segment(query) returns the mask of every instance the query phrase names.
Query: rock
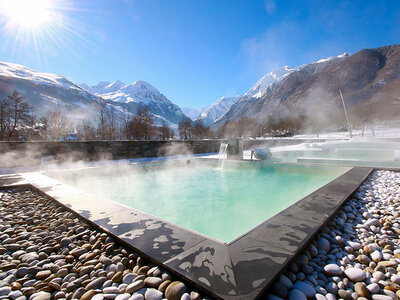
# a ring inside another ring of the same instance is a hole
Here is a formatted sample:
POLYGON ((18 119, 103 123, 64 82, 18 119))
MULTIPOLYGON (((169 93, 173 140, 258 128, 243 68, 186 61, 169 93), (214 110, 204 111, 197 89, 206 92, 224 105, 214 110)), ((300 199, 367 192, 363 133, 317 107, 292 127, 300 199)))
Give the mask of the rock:
POLYGON ((156 288, 162 283, 162 279, 158 277, 146 277, 144 281, 145 285, 151 287, 156 288))
POLYGON ((300 266, 301 266, 308 263, 308 258, 307 256, 303 254, 299 254, 295 259, 295 262, 300 266))
POLYGON ((130 299, 131 295, 127 293, 123 293, 125 294, 121 294, 116 297, 115 300, 126 300, 130 299))
POLYGON ((367 265, 369 264, 371 260, 368 256, 364 255, 359 255, 357 258, 358 261, 363 264, 367 265))
POLYGON ((64 237, 60 242, 61 247, 63 248, 68 246, 72 242, 70 238, 66 237, 64 237))
POLYGON ((341 268, 338 265, 334 264, 329 264, 324 267, 324 272, 329 276, 340 276, 343 272, 341 268))
POLYGON ((296 281, 293 287, 295 289, 297 289, 301 291, 305 296, 309 298, 314 297, 316 293, 315 290, 312 285, 309 284, 301 281, 296 281))
POLYGON ((90 282, 85 288, 87 291, 90 290, 99 289, 107 279, 104 277, 99 277, 90 282))
POLYGON ((273 284, 272 288, 272 292, 277 296, 284 299, 286 298, 289 292, 289 290, 286 286, 282 284, 278 281, 277 281, 273 284))
POLYGON ((122 282, 123 274, 123 272, 122 271, 118 271, 118 272, 114 274, 114 275, 111 279, 111 281, 118 283, 122 282))
POLYGON ((137 275, 133 273, 128 273, 130 274, 126 274, 123 278, 122 282, 128 284, 132 283, 133 281, 137 276, 137 275))
POLYGON ((39 259, 39 255, 35 252, 29 252, 31 253, 27 253, 21 256, 20 259, 23 263, 30 263, 34 261, 39 259))
POLYGON ((159 291, 164 292, 165 292, 166 289, 171 282, 170 280, 165 280, 167 281, 163 281, 158 288, 159 291))
POLYGON ((385 278, 385 274, 383 272, 379 271, 375 271, 373 274, 373 277, 378 280, 384 280, 385 278))
POLYGON ((33 298, 36 300, 50 300, 51 298, 51 294, 46 292, 41 292, 39 293, 38 294, 38 295, 33 298))
POLYGON ((72 298, 75 299, 80 299, 85 293, 85 292, 84 288, 81 287, 77 289, 73 292, 73 294, 72 298))
POLYGON ((367 289, 368 289, 370 293, 376 294, 379 293, 380 289, 379 285, 376 283, 372 283, 368 285, 367 284, 367 289))
POLYGON ((46 278, 50 276, 53 273, 49 270, 45 270, 43 271, 39 271, 35 276, 36 279, 41 280, 46 278))
POLYGON ((318 249, 323 250, 327 252, 329 252, 330 248, 330 242, 326 239, 322 237, 320 238, 319 238, 317 243, 318 245, 318 249))
POLYGON ((391 300, 393 299, 389 296, 380 294, 374 294, 370 297, 374 300, 391 300))
POLYGON ((56 274, 56 278, 57 277, 63 278, 68 275, 69 271, 68 273, 68 269, 64 268, 62 268, 58 270, 56 274))
POLYGON ((362 297, 369 298, 370 294, 369 291, 366 286, 365 283, 357 282, 354 287, 354 291, 360 296, 362 297))
POLYGON ((194 291, 193 290, 190 294, 190 296, 191 300, 201 300, 201 298, 200 294, 194 291))
POLYGON ((376 251, 373 251, 370 255, 373 261, 377 263, 381 261, 382 259, 382 253, 380 251, 374 250, 376 251))
POLYGON ((398 264, 396 261, 382 261, 378 263, 378 266, 383 266, 385 268, 389 267, 396 268, 397 268, 398 264))
POLYGON ((120 292, 118 288, 119 287, 114 286, 110 286, 110 287, 103 288, 103 290, 102 290, 104 294, 116 294, 120 292))
POLYGON ((344 271, 344 272, 347 277, 354 282, 357 282, 364 281, 366 277, 366 273, 362 270, 357 268, 349 268, 344 271))
POLYGON ((368 222, 365 222, 365 225, 369 227, 372 226, 379 226, 380 228, 381 224, 380 221, 378 219, 372 218, 366 221, 368 222))
POLYGON ((325 288, 328 293, 328 294, 332 294, 336 295, 338 291, 338 288, 335 282, 328 282, 330 283, 326 284, 325 288))
POLYGON ((392 282, 400 285, 400 276, 398 275, 392 275, 390 278, 390 279, 392 282))
POLYGON ((361 249, 362 245, 360 243, 351 241, 348 241, 347 244, 349 246, 355 251, 357 251, 361 249))
POLYGON ((128 299, 130 300, 144 300, 144 296, 140 294, 135 294, 130 298, 128 299))
POLYGON ((184 293, 181 298, 180 300, 192 300, 189 294, 188 293, 184 293))
POLYGON ((19 279, 20 278, 24 277, 28 272, 28 268, 26 267, 21 267, 17 269, 16 275, 19 279))
POLYGON ((291 289, 293 287, 293 283, 292 282, 289 278, 282 274, 281 274, 279 278, 279 282, 283 285, 288 289, 291 289))
POLYGON ((0 290, 0 296, 8 295, 11 291, 11 288, 7 286, 8 287, 1 287, 0 290))
POLYGON ((12 291, 12 292, 8 294, 9 299, 15 300, 16 299, 24 295, 23 294, 21 291, 17 290, 18 291, 12 291))
POLYGON ((150 288, 146 290, 145 295, 145 299, 148 300, 162 300, 163 296, 163 293, 159 291, 158 290, 153 288, 150 288))
POLYGON ((127 286, 126 291, 128 293, 132 293, 139 290, 139 289, 143 288, 145 284, 143 280, 138 280, 133 282, 127 286))
POLYGON ((168 286, 165 292, 165 295, 168 300, 180 300, 181 296, 186 292, 186 287, 183 283, 179 281, 175 281, 168 285, 168 286))
POLYGON ((297 289, 292 289, 294 290, 290 291, 289 296, 289 300, 307 300, 307 298, 304 293, 301 293, 303 292, 297 289))
POLYGON ((341 298, 345 300, 350 300, 351 298, 351 294, 348 292, 344 290, 340 289, 338 292, 338 294, 340 297, 341 298))
POLYGON ((80 300, 88 300, 92 299, 93 296, 97 294, 96 293, 94 290, 90 290, 86 291, 81 297, 80 300))

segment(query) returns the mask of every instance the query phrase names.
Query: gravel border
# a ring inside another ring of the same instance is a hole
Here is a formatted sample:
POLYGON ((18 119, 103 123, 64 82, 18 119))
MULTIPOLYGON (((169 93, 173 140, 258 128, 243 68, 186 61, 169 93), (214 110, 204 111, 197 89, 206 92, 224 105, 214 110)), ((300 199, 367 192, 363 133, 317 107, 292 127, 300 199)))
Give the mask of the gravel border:
POLYGON ((399 241, 400 225, 400 173, 393 171, 374 171, 362 184, 347 203, 317 235, 307 248, 295 258, 288 268, 273 284, 266 294, 266 298, 271 300, 288 299, 300 299, 315 298, 319 300, 350 299, 398 300, 400 296, 400 245, 399 241))
POLYGON ((0 299, 83 299, 152 300, 191 300, 206 299, 188 285, 178 280, 169 272, 143 258, 137 253, 121 245, 106 233, 96 229, 53 201, 31 190, 19 188, 11 189, 0 191, 0 299))

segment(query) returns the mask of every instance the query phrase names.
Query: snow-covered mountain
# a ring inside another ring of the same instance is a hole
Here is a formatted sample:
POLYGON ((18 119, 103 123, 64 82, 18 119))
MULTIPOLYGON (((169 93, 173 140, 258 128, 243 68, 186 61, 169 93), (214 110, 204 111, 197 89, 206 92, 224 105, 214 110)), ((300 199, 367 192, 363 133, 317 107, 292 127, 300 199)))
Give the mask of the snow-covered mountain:
POLYGON ((22 65, 12 63, 0 62, 0 99, 5 98, 15 90, 22 94, 30 105, 31 104, 36 115, 40 117, 50 111, 59 110, 65 112, 71 117, 72 121, 92 117, 94 111, 94 107, 98 102, 103 100, 71 81, 59 75, 46 73, 37 72, 22 65))
POLYGON ((252 88, 243 95, 239 95, 234 97, 223 97, 213 104, 207 107, 201 114, 198 118, 198 120, 202 120, 205 125, 209 125, 223 117, 227 113, 231 107, 233 105, 239 101, 245 101, 248 99, 258 98, 264 95, 277 83, 283 78, 295 70, 287 66, 284 66, 280 68, 270 72, 262 77, 252 88))
POLYGON ((208 108, 208 106, 206 106, 204 107, 197 108, 183 107, 181 108, 184 114, 192 120, 195 121, 200 115, 204 110, 208 108))
POLYGON ((278 82, 283 78, 295 70, 287 66, 284 66, 280 68, 272 71, 267 74, 260 79, 248 92, 243 95, 245 97, 250 97, 259 98, 263 96, 266 92, 271 89, 272 86, 278 82))
POLYGON ((340 98, 339 89, 343 92, 347 108, 354 119, 363 120, 367 117, 385 119, 393 118, 399 111, 398 104, 400 77, 400 45, 391 45, 373 49, 364 49, 352 55, 346 53, 324 59, 292 69, 280 77, 266 88, 262 85, 254 87, 240 99, 224 114, 212 124, 212 128, 217 128, 228 121, 238 120, 242 118, 250 118, 260 123, 264 122, 272 118, 276 119, 288 117, 307 118, 313 127, 316 123, 321 124, 338 126, 343 123, 343 109, 340 98))
POLYGON ((204 125, 208 126, 212 123, 222 115, 235 103, 239 100, 241 96, 236 96, 234 97, 223 97, 213 104, 207 107, 200 115, 197 119, 198 120, 202 121, 204 125))
POLYGON ((139 108, 148 107, 150 111, 153 115, 156 123, 160 125, 165 121, 169 126, 174 127, 186 117, 185 115, 179 107, 173 103, 157 89, 149 83, 141 80, 139 80, 127 85, 119 80, 111 83, 103 81, 94 86, 89 86, 82 84, 85 88, 93 91, 97 97, 99 97, 114 105, 127 109, 130 113, 136 113, 139 108))
POLYGON ((111 82, 103 81, 93 86, 89 86, 85 84, 79 85, 59 75, 46 73, 37 72, 24 66, 12 63, 0 62, 0 99, 5 98, 15 90, 21 93, 25 98, 28 103, 32 105, 34 112, 38 117, 42 116, 51 111, 60 110, 69 116, 76 123, 83 119, 90 119, 95 120, 97 116, 97 103, 105 101, 109 106, 119 111, 126 109, 132 114, 136 113, 139 108, 144 108, 148 107, 158 125, 165 122, 172 127, 177 127, 177 124, 186 117, 178 106, 174 104, 149 83, 142 81, 137 81, 129 85, 119 81, 111 82))

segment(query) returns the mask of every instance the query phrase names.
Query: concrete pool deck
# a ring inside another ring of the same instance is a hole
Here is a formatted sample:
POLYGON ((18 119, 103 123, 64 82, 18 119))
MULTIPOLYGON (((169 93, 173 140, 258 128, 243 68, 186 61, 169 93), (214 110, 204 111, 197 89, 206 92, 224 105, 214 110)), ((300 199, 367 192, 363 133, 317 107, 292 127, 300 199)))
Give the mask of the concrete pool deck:
POLYGON ((223 243, 134 209, 125 207, 120 204, 88 194, 37 172, 0 176, 0 188, 5 189, 15 186, 28 186, 38 190, 112 235, 159 264, 189 281, 197 287, 216 297, 224 299, 254 299, 260 296, 277 276, 308 243, 318 231, 346 201, 374 169, 365 167, 354 167, 326 185, 229 243, 223 243))

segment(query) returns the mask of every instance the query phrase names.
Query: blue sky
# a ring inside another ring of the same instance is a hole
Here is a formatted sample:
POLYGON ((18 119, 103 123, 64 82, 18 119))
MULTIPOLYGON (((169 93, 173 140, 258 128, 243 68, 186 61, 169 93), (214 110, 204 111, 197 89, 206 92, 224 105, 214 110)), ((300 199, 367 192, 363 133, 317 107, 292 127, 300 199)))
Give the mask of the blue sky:
POLYGON ((49 23, 28 33, 13 33, 3 28, 0 32, 0 60, 22 64, 39 71, 59 74, 77 83, 86 83, 91 85, 103 80, 109 81, 120 80, 129 83, 138 80, 145 80, 151 83, 172 101, 181 106, 198 107, 211 104, 221 97, 244 93, 262 76, 275 68, 285 65, 293 67, 345 52, 354 53, 363 48, 373 48, 400 42, 400 1, 308 1, 196 0, 53 0, 53 6, 62 22, 49 23))

